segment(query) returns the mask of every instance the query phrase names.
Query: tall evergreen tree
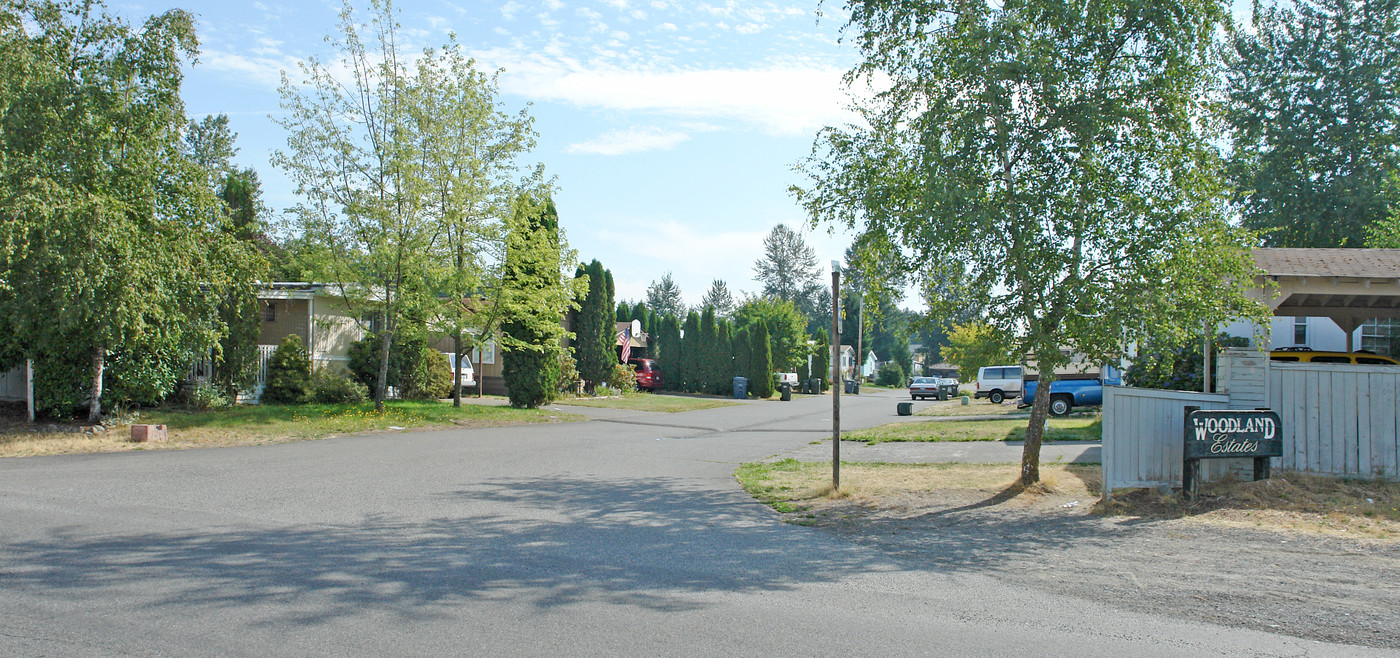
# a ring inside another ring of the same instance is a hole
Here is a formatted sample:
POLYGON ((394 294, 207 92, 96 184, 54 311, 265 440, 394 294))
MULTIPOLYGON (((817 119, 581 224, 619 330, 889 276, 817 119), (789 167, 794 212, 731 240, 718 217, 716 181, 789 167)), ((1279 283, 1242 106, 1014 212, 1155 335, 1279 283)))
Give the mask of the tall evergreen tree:
POLYGON ((764 323, 755 323, 750 326, 750 352, 749 357, 750 363, 749 386, 754 395, 762 400, 772 396, 774 391, 772 357, 768 331, 764 323))
POLYGON ((718 279, 714 279, 710 288, 700 302, 701 307, 708 306, 714 306, 716 317, 729 318, 735 307, 735 302, 725 281, 718 279))
POLYGON ((552 401, 558 393, 559 365, 565 331, 560 323, 564 309, 577 306, 571 298, 575 291, 564 285, 563 267, 571 266, 573 254, 563 243, 558 231, 558 217, 552 200, 536 195, 524 195, 516 202, 516 209, 508 221, 501 301, 502 312, 501 339, 503 375, 512 407, 534 408, 552 401))
POLYGON ((668 271, 661 279, 652 283, 647 290, 645 304, 657 313, 673 315, 683 320, 686 309, 679 286, 675 283, 672 273, 668 271))
POLYGON ((698 313, 691 311, 687 315, 683 326, 678 361, 681 390, 689 392, 698 392, 701 379, 700 368, 702 361, 701 353, 702 335, 700 317, 698 313))
POLYGON ((605 383, 617 358, 614 352, 615 340, 613 316, 614 308, 611 298, 610 275, 596 258, 585 266, 580 267, 576 275, 576 280, 587 276, 587 293, 580 301, 580 306, 575 317, 574 334, 574 355, 580 376, 584 379, 587 390, 592 391, 600 384, 605 383))

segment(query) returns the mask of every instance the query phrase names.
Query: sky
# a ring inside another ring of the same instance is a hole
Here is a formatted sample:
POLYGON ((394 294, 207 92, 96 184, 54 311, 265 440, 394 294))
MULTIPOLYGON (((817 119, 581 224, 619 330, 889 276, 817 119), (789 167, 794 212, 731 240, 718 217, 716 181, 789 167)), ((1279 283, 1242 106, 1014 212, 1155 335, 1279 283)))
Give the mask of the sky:
MULTIPOLYGON (((832 259, 841 259, 852 235, 813 227, 787 190, 804 179, 792 168, 810 152, 818 129, 852 120, 840 76, 858 61, 854 46, 838 42, 844 21, 839 4, 791 1, 543 0, 488 2, 423 0, 399 3, 401 34, 410 51, 443 44, 451 32, 485 72, 500 69, 500 99, 509 112, 528 107, 540 139, 521 164, 541 163, 557 181, 555 200, 567 240, 584 262, 597 258, 614 274, 617 300, 642 300, 649 285, 671 271, 688 304, 697 304, 715 279, 724 280, 733 294, 758 293, 752 266, 762 255, 762 240, 779 222, 803 233, 826 274, 832 259)), ((338 58, 325 38, 336 31, 340 0, 201 0, 178 4, 117 2, 109 6, 132 22, 177 6, 195 13, 201 54, 187 71, 182 93, 191 118, 224 113, 238 136, 236 164, 256 169, 263 183, 264 200, 277 214, 297 203, 292 183, 270 163, 273 150, 286 147, 286 133, 273 121, 282 113, 278 88, 283 70, 298 80, 297 62, 312 55, 326 62, 338 58)))

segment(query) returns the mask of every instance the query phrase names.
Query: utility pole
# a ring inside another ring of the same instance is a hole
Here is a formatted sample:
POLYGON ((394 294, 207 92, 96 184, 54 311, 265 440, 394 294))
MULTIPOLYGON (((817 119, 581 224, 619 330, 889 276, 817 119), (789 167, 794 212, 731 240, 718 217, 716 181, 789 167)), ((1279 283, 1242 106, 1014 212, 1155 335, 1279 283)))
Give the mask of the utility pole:
POLYGON ((840 262, 832 260, 832 338, 831 342, 832 392, 833 407, 832 422, 832 442, 833 446, 832 467, 832 482, 833 492, 838 491, 840 483, 840 397, 842 381, 840 375, 840 364, 839 360, 840 348, 840 262))

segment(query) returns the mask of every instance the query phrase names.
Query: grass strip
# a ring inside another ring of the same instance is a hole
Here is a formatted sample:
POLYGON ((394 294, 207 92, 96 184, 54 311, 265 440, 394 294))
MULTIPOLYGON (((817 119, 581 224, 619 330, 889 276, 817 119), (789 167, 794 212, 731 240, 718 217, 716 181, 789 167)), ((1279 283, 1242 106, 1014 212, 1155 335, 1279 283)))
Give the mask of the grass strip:
MULTIPOLYGON (((930 421, 895 423, 842 434, 843 440, 863 442, 873 444, 888 442, 959 442, 982 441, 1023 441, 1028 420, 1024 418, 1012 419, 949 421, 930 421)), ((1091 417, 1050 419, 1043 440, 1047 442, 1066 441, 1099 441, 1102 437, 1102 420, 1096 415, 1091 417)))

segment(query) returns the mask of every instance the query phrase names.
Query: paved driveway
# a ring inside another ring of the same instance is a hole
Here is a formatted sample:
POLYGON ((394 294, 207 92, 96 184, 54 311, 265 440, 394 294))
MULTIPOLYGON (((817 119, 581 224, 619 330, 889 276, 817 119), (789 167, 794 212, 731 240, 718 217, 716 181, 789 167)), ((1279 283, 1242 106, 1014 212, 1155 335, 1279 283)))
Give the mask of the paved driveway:
MULTIPOLYGON (((739 489, 731 474, 738 463, 798 450, 829 432, 830 398, 801 397, 789 403, 751 403, 724 409, 667 415, 587 410, 600 419, 579 424, 363 436, 270 446, 8 460, 0 462, 0 655, 293 655, 306 654, 881 655, 1361 655, 1376 652, 1121 611, 1033 590, 1018 591, 980 573, 902 562, 804 527, 783 524, 739 489)), ((844 396, 843 421, 852 428, 890 419, 899 394, 844 396)))

